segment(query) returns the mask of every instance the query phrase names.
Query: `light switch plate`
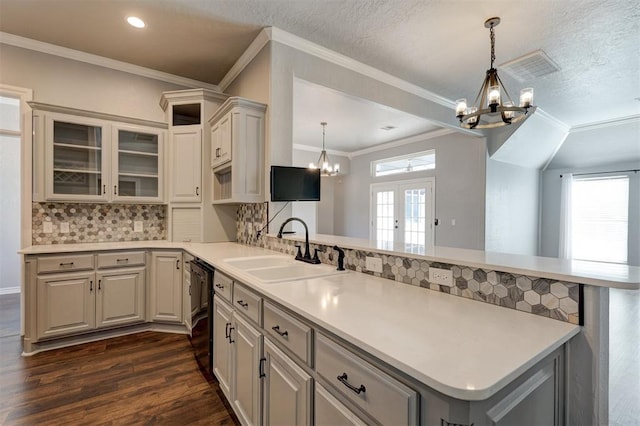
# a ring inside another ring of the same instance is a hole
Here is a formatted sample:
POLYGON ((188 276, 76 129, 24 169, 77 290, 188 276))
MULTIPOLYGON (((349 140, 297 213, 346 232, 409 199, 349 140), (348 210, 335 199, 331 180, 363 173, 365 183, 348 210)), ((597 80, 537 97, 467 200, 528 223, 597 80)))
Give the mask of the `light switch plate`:
POLYGON ((43 233, 52 233, 53 231, 53 229, 52 222, 48 221, 44 221, 46 222, 43 222, 43 233))
POLYGON ((429 268, 429 282, 432 283, 446 286, 453 287, 452 271, 450 270, 435 268, 429 268))
POLYGON ((70 232, 69 223, 67 222, 61 222, 60 225, 60 233, 68 233, 70 232))
POLYGON ((371 257, 366 257, 366 261, 365 268, 370 271, 380 273, 382 273, 382 260, 381 258, 371 257))
POLYGON ((143 232, 143 221, 134 221, 134 232, 139 233, 143 232))

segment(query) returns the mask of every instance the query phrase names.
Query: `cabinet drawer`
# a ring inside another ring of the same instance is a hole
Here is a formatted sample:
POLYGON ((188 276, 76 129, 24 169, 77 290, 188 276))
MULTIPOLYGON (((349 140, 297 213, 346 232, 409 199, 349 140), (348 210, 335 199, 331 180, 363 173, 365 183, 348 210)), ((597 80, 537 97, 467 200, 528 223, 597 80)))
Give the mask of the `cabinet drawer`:
POLYGON ((69 271, 88 270, 94 268, 94 254, 79 254, 77 255, 54 256, 46 257, 39 257, 37 264, 37 272, 41 273, 69 271))
POLYGON ((141 251, 139 252, 127 252, 105 253, 99 253, 97 256, 97 267, 101 269, 102 268, 123 267, 145 265, 145 252, 141 251))
POLYGON ((356 405, 382 424, 394 424, 413 425, 417 424, 417 393, 400 382, 363 359, 341 347, 336 343, 319 334, 316 340, 316 370, 324 379, 356 405))
POLYGON ((233 297, 233 305, 235 310, 242 313, 259 325, 261 325, 261 304, 262 300, 260 296, 257 295, 250 290, 236 283, 234 286, 233 297))
POLYGON ((214 284, 214 290, 215 294, 226 300, 227 302, 232 303, 232 286, 233 280, 229 277, 219 271, 215 271, 213 280, 214 284))
POLYGON ((311 357, 312 333, 311 328, 302 323, 267 301, 264 301, 264 328, 275 340, 289 349, 299 357, 311 367, 311 357))

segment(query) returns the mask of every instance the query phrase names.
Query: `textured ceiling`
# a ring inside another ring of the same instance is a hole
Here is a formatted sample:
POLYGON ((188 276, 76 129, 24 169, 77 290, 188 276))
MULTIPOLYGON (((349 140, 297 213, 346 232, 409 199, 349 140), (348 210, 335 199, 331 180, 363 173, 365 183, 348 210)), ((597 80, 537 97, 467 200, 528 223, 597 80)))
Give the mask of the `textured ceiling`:
POLYGON ((640 2, 636 0, 401 0, 331 0, 325 1, 297 0, 139 0, 135 1, 73 0, 0 0, 0 30, 6 32, 217 84, 263 26, 275 26, 411 82, 452 100, 462 97, 474 99, 489 62, 489 38, 483 23, 487 17, 500 16, 503 22, 496 28, 496 63, 500 64, 541 48, 560 68, 559 72, 519 84, 504 72, 502 78, 515 98, 520 87, 535 87, 536 104, 548 113, 571 126, 640 114, 640 61, 640 2), (129 12, 141 15, 150 25, 143 32, 128 28, 123 19, 129 12))

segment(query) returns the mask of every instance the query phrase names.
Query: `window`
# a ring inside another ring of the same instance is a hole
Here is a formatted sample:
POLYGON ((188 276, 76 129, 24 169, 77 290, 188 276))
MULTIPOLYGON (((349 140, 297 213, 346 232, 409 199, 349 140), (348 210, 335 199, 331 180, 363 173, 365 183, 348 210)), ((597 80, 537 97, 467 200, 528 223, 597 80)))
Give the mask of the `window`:
POLYGON ((612 176, 614 177, 580 178, 574 178, 572 185, 571 212, 572 227, 571 238, 572 257, 575 259, 619 263, 627 263, 628 250, 629 180, 628 176, 612 176))
POLYGON ((435 169, 435 150, 429 150, 408 155, 378 160, 372 162, 372 175, 376 177, 383 176, 435 169))

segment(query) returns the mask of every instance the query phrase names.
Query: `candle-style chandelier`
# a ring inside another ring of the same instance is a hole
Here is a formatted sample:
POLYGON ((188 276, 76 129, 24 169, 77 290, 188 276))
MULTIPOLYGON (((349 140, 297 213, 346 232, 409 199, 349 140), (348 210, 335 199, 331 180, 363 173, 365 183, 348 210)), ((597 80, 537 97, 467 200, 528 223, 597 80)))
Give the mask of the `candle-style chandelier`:
POLYGON ((500 17, 494 17, 485 21, 484 26, 490 30, 491 52, 491 67, 486 72, 486 76, 473 106, 468 108, 467 99, 457 99, 455 108, 456 116, 460 121, 461 127, 469 129, 485 129, 508 125, 522 120, 533 105, 533 88, 525 88, 520 91, 520 98, 518 107, 514 104, 502 82, 494 65, 495 57, 495 34, 494 29, 500 22, 500 17))
POLYGON ((326 122, 320 122, 323 129, 322 150, 320 155, 316 164, 310 163, 308 167, 314 169, 320 169, 321 176, 334 176, 340 173, 340 165, 337 163, 332 167, 329 162, 328 156, 325 149, 325 128, 327 124, 326 122))

